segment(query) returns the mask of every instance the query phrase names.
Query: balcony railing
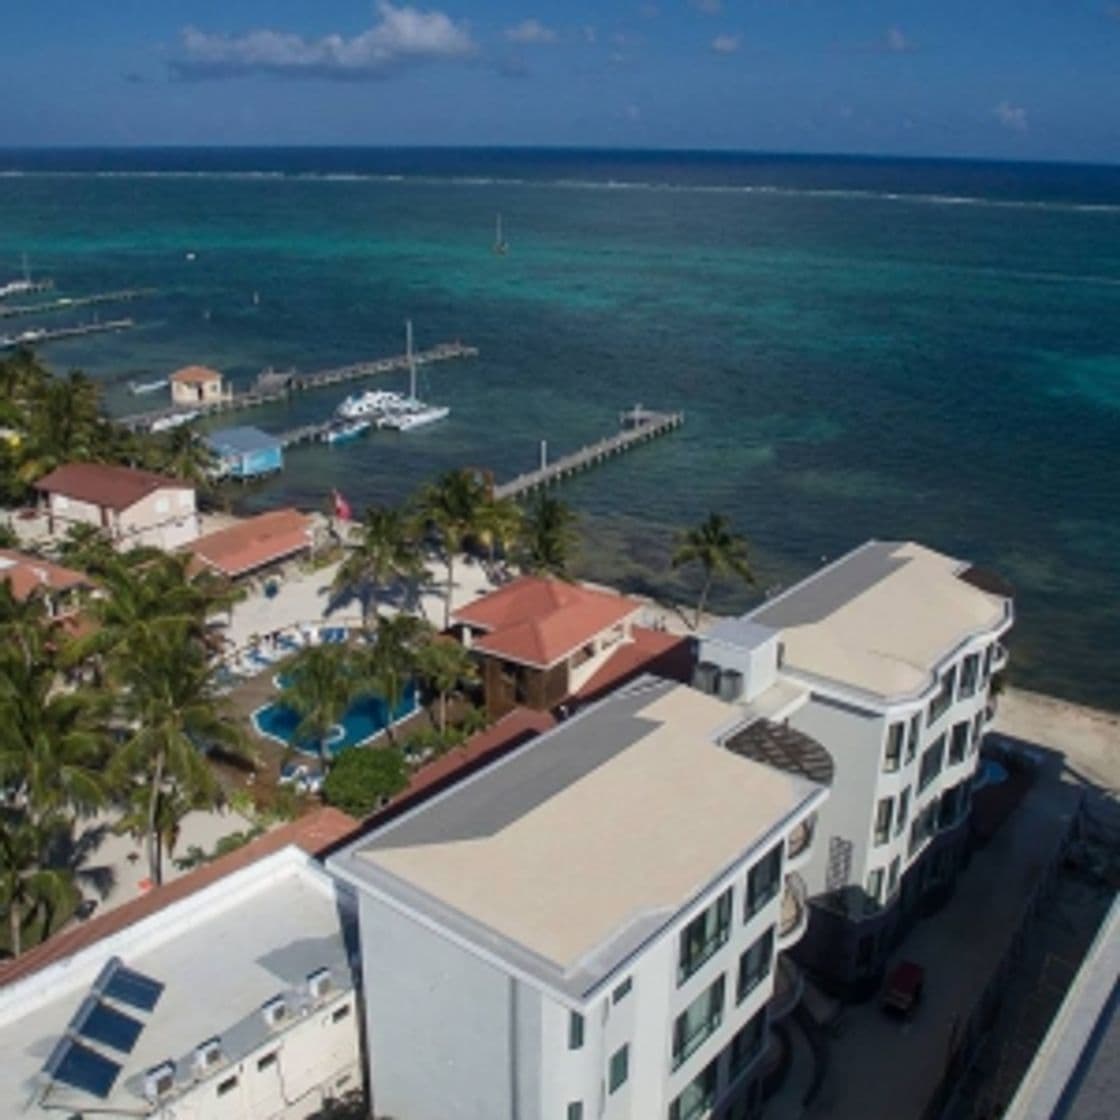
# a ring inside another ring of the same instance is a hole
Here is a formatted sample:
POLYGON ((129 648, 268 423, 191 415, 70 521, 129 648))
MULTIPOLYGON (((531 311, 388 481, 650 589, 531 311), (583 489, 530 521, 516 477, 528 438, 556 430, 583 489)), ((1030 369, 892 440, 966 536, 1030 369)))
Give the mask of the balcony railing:
POLYGON ((812 846, 816 821, 814 816, 804 820, 790 833, 787 843, 787 860, 796 859, 806 852, 812 846))
POLYGON ((1005 667, 1008 661, 1008 650, 1003 644, 997 642, 994 647, 991 668, 992 673, 997 672, 1005 667))
POLYGON ((779 939, 786 939, 798 931, 806 919, 807 905, 807 889, 803 879, 795 871, 787 874, 781 905, 781 913, 778 930, 779 939))

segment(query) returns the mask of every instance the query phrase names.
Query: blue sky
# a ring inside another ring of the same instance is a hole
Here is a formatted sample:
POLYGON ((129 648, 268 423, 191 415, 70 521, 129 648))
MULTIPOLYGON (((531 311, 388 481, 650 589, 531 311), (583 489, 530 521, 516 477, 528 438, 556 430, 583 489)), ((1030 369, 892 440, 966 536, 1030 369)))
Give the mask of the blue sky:
POLYGON ((6 4, 0 50, 0 145, 325 144, 599 145, 980 156, 1120 162, 1120 0, 657 0, 629 2, 470 0, 224 0, 40 0, 6 4))

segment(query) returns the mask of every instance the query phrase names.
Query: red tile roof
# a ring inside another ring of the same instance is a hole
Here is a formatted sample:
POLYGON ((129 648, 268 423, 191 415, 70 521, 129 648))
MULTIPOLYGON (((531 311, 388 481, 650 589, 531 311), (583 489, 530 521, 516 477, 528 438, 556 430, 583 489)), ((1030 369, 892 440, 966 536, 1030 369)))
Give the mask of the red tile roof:
POLYGON ((61 591, 80 586, 91 586, 91 582, 83 573, 61 566, 40 558, 12 550, 0 549, 0 582, 9 582, 14 597, 22 601, 37 590, 61 591))
POLYGON ((557 579, 525 576, 456 610, 453 616, 456 621, 488 631, 472 643, 474 648, 544 669, 557 663, 599 635, 641 610, 641 603, 613 592, 599 590, 557 579))
POLYGON ((358 829, 358 822, 338 809, 327 807, 282 826, 231 852, 100 916, 70 927, 13 960, 0 964, 0 986, 12 983, 79 952, 131 926, 225 877, 290 845, 297 846, 312 855, 318 855, 358 829))
POLYGON ((231 526, 197 538, 185 547, 203 564, 231 578, 253 571, 265 565, 285 558, 310 547, 311 518, 294 509, 288 508, 258 514, 231 526))
POLYGON ((221 373, 207 367, 192 365, 181 369, 171 374, 169 380, 176 383, 204 383, 222 379, 221 373))
POLYGON ((35 487, 40 491, 62 495, 99 506, 123 511, 155 491, 165 488, 194 490, 192 486, 171 477, 123 466, 95 463, 68 463, 57 468, 36 482, 35 487))

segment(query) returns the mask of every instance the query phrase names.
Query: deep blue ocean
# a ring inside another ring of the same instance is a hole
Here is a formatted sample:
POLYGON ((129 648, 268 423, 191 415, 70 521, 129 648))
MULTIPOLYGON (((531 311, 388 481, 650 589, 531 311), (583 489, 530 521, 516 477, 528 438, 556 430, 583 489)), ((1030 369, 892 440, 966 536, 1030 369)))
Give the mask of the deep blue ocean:
MULTIPOLYGON (((402 436, 382 433, 350 446, 293 449, 283 476, 245 495, 246 505, 320 504, 335 485, 355 503, 400 500, 441 469, 472 464, 506 477, 534 464, 543 437, 557 454, 614 430, 618 410, 635 403, 686 410, 683 430, 564 485, 561 493, 583 516, 582 573, 650 593, 684 593, 667 566, 674 530, 717 509, 750 539, 760 588, 721 587, 717 606, 737 610, 869 537, 909 537, 1001 571, 1018 589, 1012 681, 1116 709, 1120 698, 1120 168, 741 154, 524 150, 175 149, 127 151, 0 152, 0 282, 17 273, 22 253, 67 296, 127 286, 154 286, 157 296, 127 307, 141 326, 130 333, 55 344, 42 353, 57 371, 79 366, 104 381, 114 411, 136 407, 125 385, 198 361, 247 382, 265 365, 308 370, 401 350, 405 318, 414 320, 419 345, 456 337, 479 346, 481 357, 425 371, 423 395, 453 407, 448 423, 402 436), (498 211, 511 249, 503 258, 490 251, 498 211)), ((333 389, 233 420, 276 430, 328 415, 344 393, 333 389)), ((5 322, 23 328, 90 318, 77 313, 5 322)))

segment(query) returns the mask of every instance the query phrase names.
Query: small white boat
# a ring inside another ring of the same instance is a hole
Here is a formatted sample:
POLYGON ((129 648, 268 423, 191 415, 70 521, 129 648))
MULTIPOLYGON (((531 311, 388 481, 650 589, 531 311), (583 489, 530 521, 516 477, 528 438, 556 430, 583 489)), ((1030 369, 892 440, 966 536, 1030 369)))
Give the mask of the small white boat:
POLYGON ((405 398, 401 394, 385 390, 368 390, 362 393, 348 396, 337 409, 337 415, 346 419, 355 419, 368 417, 376 419, 403 403, 405 398))
POLYGON ((177 428, 198 418, 200 414, 198 410, 189 410, 158 418, 149 425, 149 432, 160 432, 177 428))
POLYGON ((129 391, 134 395, 146 394, 167 386, 169 381, 166 377, 148 382, 129 382, 129 391))
POLYGON ((357 418, 348 420, 337 420, 331 423, 324 432, 322 437, 323 441, 332 444, 350 441, 360 436, 371 428, 373 421, 367 418, 357 418))

